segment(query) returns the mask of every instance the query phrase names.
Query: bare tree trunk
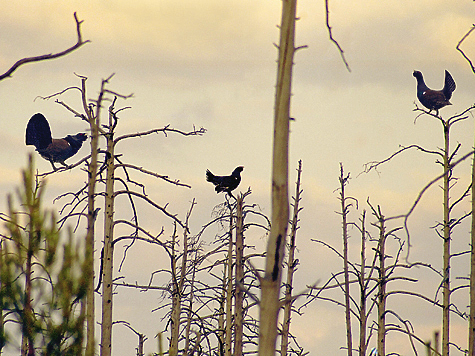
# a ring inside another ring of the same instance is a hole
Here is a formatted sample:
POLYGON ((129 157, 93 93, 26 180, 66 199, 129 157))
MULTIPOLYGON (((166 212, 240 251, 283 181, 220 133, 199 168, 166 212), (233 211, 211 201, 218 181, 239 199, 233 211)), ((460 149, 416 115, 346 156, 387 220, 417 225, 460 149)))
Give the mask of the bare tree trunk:
MULTIPOLYGON (((181 302, 184 291, 184 284, 186 276, 188 262, 189 246, 189 239, 188 235, 189 227, 189 219, 191 215, 194 205, 196 204, 195 199, 192 200, 191 206, 186 216, 184 232, 183 234, 184 238, 183 256, 182 260, 181 271, 179 286, 180 300, 181 302)), ((191 321, 192 313, 193 297, 193 293, 195 273, 195 269, 193 269, 192 276, 190 279, 190 290, 189 305, 188 316, 185 328, 185 346, 183 354, 188 356, 188 352, 190 344, 190 337, 191 321)), ((180 316, 179 314, 178 319, 178 329, 179 331, 180 316)), ((181 311, 181 305, 180 307, 180 313, 181 311)))
POLYGON ((282 331, 281 350, 281 356, 286 356, 288 351, 289 337, 291 319, 292 303, 293 277, 295 270, 297 264, 295 260, 296 236, 299 221, 298 216, 300 210, 299 205, 301 198, 301 191, 300 187, 302 167, 302 162, 300 159, 297 171, 296 193, 295 194, 293 208, 293 216, 291 224, 290 242, 289 251, 286 287, 285 294, 285 301, 282 331))
POLYGON ((282 275, 282 265, 285 248, 289 214, 288 187, 288 161, 289 127, 292 69, 295 49, 294 45, 296 12, 296 0, 282 0, 282 18, 280 28, 279 54, 275 105, 272 177, 272 197, 271 230, 267 245, 265 272, 264 276, 261 280, 261 291, 259 331, 259 346, 258 350, 259 356, 274 356, 276 347, 278 314, 280 309, 279 297, 282 275))
MULTIPOLYGON (((6 343, 6 337, 5 333, 4 324, 5 320, 4 319, 3 308, 4 307, 0 308, 0 354, 1 356, 3 352, 2 352, 4 347, 6 343)), ((3 255, 3 244, 4 238, 0 236, 0 271, 2 271, 4 258, 3 255)), ((3 298, 1 294, 0 297, 0 305, 3 306, 3 298)), ((0 290, 2 287, 2 282, 0 278, 0 290)))
POLYGON ((115 174, 114 150, 113 125, 110 113, 109 120, 110 133, 106 135, 107 143, 106 166, 106 184, 105 207, 105 217, 103 257, 103 280, 102 303, 101 345, 101 356, 111 356, 112 340, 112 321, 113 299, 113 239, 114 217, 114 172, 115 174))
POLYGON ((366 329, 367 325, 366 308, 366 299, 367 301, 366 288, 365 270, 366 258, 365 252, 366 246, 366 239, 365 218, 366 212, 363 210, 361 221, 361 253, 360 280, 360 328, 359 332, 360 336, 359 345, 359 356, 365 356, 367 347, 366 342, 366 329))
POLYGON ((191 323, 193 315, 193 304, 195 283, 196 272, 196 268, 197 261, 198 251, 195 252, 195 257, 194 261, 195 261, 191 280, 190 289, 190 294, 188 306, 188 315, 185 332, 185 344, 184 355, 188 355, 189 354, 190 344, 190 339, 191 323))
POLYGON ((471 215, 472 220, 471 223, 471 247, 470 280, 470 286, 469 290, 470 296, 470 305, 469 326, 468 355, 471 356, 475 356, 475 154, 474 156, 472 166, 472 178, 471 195, 472 199, 471 204, 472 204, 471 215))
POLYGON ((382 215, 378 206, 379 233, 378 252, 379 263, 378 294, 378 345, 377 344, 378 351, 378 355, 386 355, 385 350, 385 345, 386 327, 385 323, 386 307, 386 284, 385 253, 385 244, 386 240, 384 215, 382 215))
POLYGON ((177 226, 175 222, 174 227, 174 231, 172 237, 171 265, 172 283, 172 306, 170 321, 171 329, 171 333, 169 349, 169 356, 176 356, 178 353, 178 348, 179 328, 180 324, 181 304, 181 294, 178 280, 177 275, 176 246, 176 230, 177 226))
POLYGON ((232 291, 233 285, 232 280, 233 274, 232 270, 233 250, 233 240, 232 236, 233 222, 233 213, 231 205, 228 203, 229 210, 230 214, 229 239, 228 245, 227 268, 226 295, 226 315, 225 344, 225 356, 231 356, 232 323, 232 291))
MULTIPOLYGON (((87 289, 86 306, 86 345, 85 356, 94 356, 95 352, 95 318, 94 285, 94 256, 95 234, 95 227, 96 215, 95 202, 96 180, 98 165, 98 152, 99 132, 101 104, 99 100, 95 117, 94 116, 92 110, 88 109, 86 91, 86 78, 81 78, 82 86, 81 92, 82 96, 83 108, 87 117, 91 133, 91 159, 88 168, 88 186, 87 219, 86 252, 86 260, 89 261, 86 265, 88 269, 86 272, 89 282, 87 289)), ((100 92, 103 93, 104 81, 100 92)), ((101 99, 102 95, 98 98, 101 99)))
POLYGON ((450 205, 449 184, 451 173, 450 175, 449 154, 449 144, 450 130, 448 125, 444 121, 444 141, 443 164, 443 168, 446 173, 444 176, 443 187, 443 206, 444 210, 443 231, 443 279, 442 283, 443 303, 443 319, 442 342, 442 356, 449 356, 449 326, 450 316, 449 312, 450 300, 450 244, 451 240, 450 219, 450 205))
POLYGON ((352 343, 351 320, 350 290, 350 286, 348 264, 348 242, 347 221, 348 207, 346 203, 345 188, 348 181, 349 175, 344 176, 343 166, 340 162, 340 193, 341 211, 342 217, 343 251, 344 273, 344 280, 345 302, 345 320, 346 324, 347 346, 347 352, 348 356, 352 356, 352 343))
POLYGON ((227 263, 224 266, 223 276, 222 291, 220 299, 220 304, 218 312, 219 317, 218 318, 218 333, 219 353, 220 356, 224 356, 225 334, 225 313, 226 291, 227 269, 227 263))
POLYGON ((235 290, 235 305, 234 336, 235 334, 234 343, 234 351, 233 356, 243 356, 243 290, 242 288, 244 280, 244 271, 243 266, 244 262, 243 251, 244 247, 243 222, 243 201, 244 197, 242 193, 237 197, 236 234, 236 262, 235 279, 236 283, 235 290))

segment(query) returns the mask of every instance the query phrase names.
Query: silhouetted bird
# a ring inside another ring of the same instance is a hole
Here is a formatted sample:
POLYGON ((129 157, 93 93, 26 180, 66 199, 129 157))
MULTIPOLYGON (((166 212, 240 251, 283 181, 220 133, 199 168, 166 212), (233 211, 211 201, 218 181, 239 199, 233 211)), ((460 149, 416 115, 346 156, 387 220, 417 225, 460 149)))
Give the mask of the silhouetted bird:
POLYGON ((45 117, 42 114, 38 113, 31 117, 26 128, 26 145, 34 145, 37 151, 42 157, 51 162, 53 169, 56 170, 54 163, 58 162, 67 167, 67 165, 64 161, 77 153, 81 147, 83 142, 87 139, 87 135, 84 133, 80 133, 73 136, 69 135, 61 139, 53 139, 51 133, 50 127, 45 117))
POLYGON ((417 71, 413 71, 413 75, 417 80, 417 96, 422 105, 431 111, 432 110, 436 110, 436 114, 438 115, 438 110, 443 107, 447 105, 452 105, 449 101, 451 97, 453 92, 456 88, 455 82, 449 72, 445 69, 445 79, 444 88, 441 90, 433 90, 428 88, 425 83, 421 72, 417 71))
POLYGON ((214 184, 215 186, 215 191, 218 193, 222 192, 226 192, 230 195, 234 197, 231 192, 233 190, 237 188, 240 183, 241 179, 240 173, 242 172, 244 168, 243 166, 239 166, 234 170, 230 176, 216 176, 208 170, 206 172, 206 180, 214 184))

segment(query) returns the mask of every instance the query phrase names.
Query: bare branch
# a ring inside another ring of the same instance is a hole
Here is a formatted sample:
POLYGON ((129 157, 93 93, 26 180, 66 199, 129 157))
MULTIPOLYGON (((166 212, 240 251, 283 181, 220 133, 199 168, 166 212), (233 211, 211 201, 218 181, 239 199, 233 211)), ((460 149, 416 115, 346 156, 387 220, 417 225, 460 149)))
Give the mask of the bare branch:
POLYGON ((401 149, 400 149, 387 158, 381 161, 372 161, 364 164, 363 167, 364 167, 363 171, 359 173, 357 177, 363 173, 368 173, 373 169, 377 171, 377 167, 389 161, 397 155, 408 149, 415 148, 425 153, 434 154, 441 156, 442 156, 442 153, 435 151, 428 150, 418 145, 413 144, 413 145, 408 146, 404 146, 400 145, 401 149))
POLYGON ((88 42, 91 42, 88 40, 84 41, 82 38, 81 29, 80 27, 83 21, 78 20, 76 12, 74 12, 74 18, 76 23, 77 39, 76 44, 69 48, 61 52, 56 53, 52 54, 53 53, 33 57, 29 57, 18 60, 14 65, 3 74, 0 75, 0 81, 6 78, 11 77, 12 73, 18 69, 21 66, 28 63, 41 61, 58 58, 66 55, 72 52, 88 42))
POLYGON ((348 71, 351 72, 351 70, 347 61, 346 60, 343 50, 339 44, 333 37, 332 31, 332 27, 330 26, 329 13, 329 0, 325 0, 326 16, 326 26, 328 30, 329 35, 329 39, 335 44, 339 51, 342 59, 348 71))
POLYGON ((456 48, 462 55, 467 61, 469 64, 473 73, 475 74, 475 67, 470 59, 464 52, 460 47, 462 43, 471 33, 471 32, 475 30, 475 24, 473 24, 471 29, 466 33, 458 43, 456 47, 456 48))
POLYGON ((151 171, 147 170, 142 167, 130 164, 122 163, 121 164, 117 164, 115 167, 117 168, 122 167, 126 168, 130 168, 155 177, 158 178, 162 179, 170 183, 174 184, 178 186, 183 186, 189 188, 191 188, 191 186, 187 184, 182 183, 181 184, 179 180, 173 180, 169 178, 169 177, 165 175, 161 175, 151 171))
POLYGON ((129 138, 145 136, 150 134, 163 132, 165 136, 167 136, 167 132, 171 132, 178 133, 185 136, 199 136, 203 135, 206 131, 206 129, 202 127, 198 130, 196 130, 193 126, 193 130, 188 132, 183 131, 175 129, 168 127, 171 125, 167 125, 162 128, 149 130, 148 131, 133 133, 135 134, 129 134, 123 135, 115 139, 114 142, 115 144, 121 140, 129 138))
POLYGON ((174 215, 170 213, 166 210, 166 208, 168 204, 163 207, 160 206, 150 199, 144 195, 133 191, 123 190, 121 191, 117 191, 114 193, 114 197, 124 194, 136 196, 144 200, 151 205, 159 210, 160 210, 167 216, 171 218, 175 221, 183 228, 185 228, 185 226, 182 221, 177 218, 176 215, 174 215))

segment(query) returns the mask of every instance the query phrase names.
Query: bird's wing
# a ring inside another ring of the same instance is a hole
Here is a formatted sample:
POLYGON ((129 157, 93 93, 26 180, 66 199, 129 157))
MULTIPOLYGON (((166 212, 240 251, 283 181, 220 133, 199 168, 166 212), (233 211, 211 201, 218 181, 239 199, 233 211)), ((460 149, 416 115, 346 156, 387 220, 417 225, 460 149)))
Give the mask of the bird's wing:
POLYGON ((446 69, 445 74, 445 82, 443 90, 442 90, 447 100, 451 99, 452 93, 456 88, 456 85, 454 80, 448 71, 446 69))
POLYGON ((43 149, 47 147, 52 141, 52 137, 50 127, 47 120, 43 115, 38 113, 32 116, 28 123, 26 130, 26 134, 25 139, 26 145, 34 145, 38 149, 43 149))

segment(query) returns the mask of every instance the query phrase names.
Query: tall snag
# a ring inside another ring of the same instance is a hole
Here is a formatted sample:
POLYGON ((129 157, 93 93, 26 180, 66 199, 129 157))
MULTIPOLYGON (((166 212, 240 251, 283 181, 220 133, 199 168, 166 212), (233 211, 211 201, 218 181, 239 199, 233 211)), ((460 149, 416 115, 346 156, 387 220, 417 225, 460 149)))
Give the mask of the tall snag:
POLYGON ((299 217, 298 218, 299 212, 304 208, 300 208, 299 205, 301 198, 302 189, 300 188, 301 184, 302 162, 300 159, 297 171, 296 191, 293 200, 293 215, 291 223, 291 228, 289 250, 287 266, 287 279, 285 285, 285 299, 283 323, 282 329, 281 352, 281 356, 287 356, 289 345, 289 338, 292 308, 293 304, 293 276, 296 270, 298 263, 298 259, 295 259, 296 239, 296 234, 298 229, 299 217))
POLYGON ((283 0, 282 5, 282 15, 280 29, 279 57, 278 61, 277 78, 274 113, 274 131, 272 177, 272 195, 271 232, 268 240, 265 270, 264 276, 261 280, 261 294, 259 324, 259 356, 274 356, 277 334, 277 323, 280 306, 279 297, 281 284, 283 256, 285 251, 289 214, 288 183, 288 159, 291 83, 293 60, 295 49, 294 44, 297 0, 283 0))
POLYGON ((345 194, 345 187, 349 180, 349 173, 345 177, 342 163, 340 163, 340 175, 339 179, 340 185, 340 197, 342 221, 343 248, 344 280, 345 309, 346 332, 347 338, 347 350, 348 356, 352 356, 352 348, 351 316, 350 293, 350 283, 348 257, 348 223, 347 218, 349 206, 347 203, 347 198, 345 194))

